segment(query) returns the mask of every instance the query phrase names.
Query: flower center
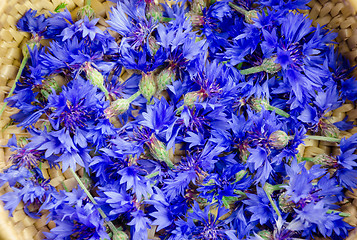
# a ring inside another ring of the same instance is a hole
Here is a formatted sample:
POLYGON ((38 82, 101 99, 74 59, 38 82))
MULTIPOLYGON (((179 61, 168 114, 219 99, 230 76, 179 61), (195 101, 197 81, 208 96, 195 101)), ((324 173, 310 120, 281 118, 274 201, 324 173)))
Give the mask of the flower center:
POLYGON ((60 118, 61 122, 63 126, 69 129, 73 132, 75 131, 77 127, 84 127, 86 126, 85 122, 89 116, 88 115, 88 111, 82 107, 80 103, 84 100, 81 100, 79 104, 75 105, 72 105, 72 104, 68 99, 67 102, 65 110, 61 113, 60 118))

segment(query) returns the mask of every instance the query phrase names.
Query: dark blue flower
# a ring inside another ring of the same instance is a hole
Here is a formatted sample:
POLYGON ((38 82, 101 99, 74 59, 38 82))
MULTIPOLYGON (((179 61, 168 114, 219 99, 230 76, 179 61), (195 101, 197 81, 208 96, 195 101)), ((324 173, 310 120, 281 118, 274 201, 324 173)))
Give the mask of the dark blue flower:
POLYGON ((42 14, 35 17, 37 13, 37 11, 35 10, 31 10, 30 8, 18 22, 16 27, 23 31, 32 33, 34 35, 43 35, 48 23, 47 22, 46 17, 42 14))

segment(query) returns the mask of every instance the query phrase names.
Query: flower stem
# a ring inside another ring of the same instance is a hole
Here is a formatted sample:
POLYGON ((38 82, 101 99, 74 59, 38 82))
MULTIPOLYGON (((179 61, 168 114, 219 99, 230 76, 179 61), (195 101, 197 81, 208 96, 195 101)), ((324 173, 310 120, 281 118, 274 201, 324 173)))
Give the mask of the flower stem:
MULTIPOLYGON (((91 194, 85 186, 81 180, 72 168, 70 168, 70 170, 72 173, 74 177, 82 189, 86 194, 90 200, 91 200, 94 205, 97 205, 97 203, 93 196, 91 194)), ((112 231, 114 235, 119 235, 119 233, 118 231, 112 222, 110 221, 105 220, 107 217, 106 215, 101 208, 97 206, 98 211, 102 217, 109 227, 111 231, 112 231)))
POLYGON ((231 7, 243 15, 247 15, 248 13, 248 11, 230 2, 229 1, 229 6, 231 7))
MULTIPOLYGON (((7 98, 11 97, 16 87, 16 85, 18 81, 22 74, 22 72, 29 58, 29 56, 30 55, 26 54, 23 59, 22 61, 19 69, 16 76, 15 81, 7 97, 7 98)), ((7 105, 7 103, 6 101, 0 111, 0 118, 7 105)))
POLYGON ((256 73, 264 71, 263 67, 261 66, 254 66, 256 67, 252 67, 247 69, 240 70, 240 74, 245 75, 256 73))
POLYGON ((348 217, 352 216, 348 213, 338 211, 329 209, 327 212, 329 214, 336 213, 340 215, 338 216, 344 217, 348 217))
POLYGON ((127 99, 130 103, 136 99, 141 93, 140 89, 139 91, 138 91, 127 99))
POLYGON ((149 179, 154 177, 158 175, 159 175, 159 173, 161 172, 158 171, 154 172, 145 176, 145 177, 149 179))
POLYGON ((271 195, 275 189, 278 190, 274 187, 279 186, 279 190, 280 188, 279 184, 274 186, 268 183, 265 183, 263 187, 264 192, 265 191, 268 198, 273 208, 278 216, 279 217, 281 218, 282 217, 280 212, 277 206, 273 200, 271 196, 271 195))
POLYGON ((274 111, 275 111, 275 113, 281 116, 288 118, 291 117, 289 116, 291 115, 286 112, 276 107, 269 105, 265 107, 267 107, 267 110, 274 111))
POLYGON ((91 0, 86 0, 86 4, 84 5, 90 6, 91 4, 91 0))
POLYGON ((317 140, 321 141, 334 142, 338 143, 342 140, 340 139, 331 137, 317 136, 309 135, 305 135, 306 137, 306 139, 317 140))

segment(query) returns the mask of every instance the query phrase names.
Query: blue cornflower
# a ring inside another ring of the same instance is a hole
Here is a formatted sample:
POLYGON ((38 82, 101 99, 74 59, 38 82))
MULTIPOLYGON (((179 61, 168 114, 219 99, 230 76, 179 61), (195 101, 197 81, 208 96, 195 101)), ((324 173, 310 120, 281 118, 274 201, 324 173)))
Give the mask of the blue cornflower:
POLYGON ((337 234, 342 237, 346 236, 349 225, 342 221, 343 218, 336 213, 328 213, 328 210, 334 209, 338 207, 335 203, 342 200, 342 187, 338 187, 338 183, 334 178, 330 178, 326 171, 319 165, 314 165, 310 170, 306 170, 304 163, 297 164, 296 161, 292 161, 291 167, 286 166, 289 179, 289 185, 285 187, 288 200, 293 203, 293 214, 296 220, 301 222, 304 226, 303 233, 304 236, 308 236, 318 231, 324 236, 330 236, 333 234, 337 234), (317 183, 312 183, 318 179, 317 183))
POLYGON ((102 193, 99 195, 103 195, 97 201, 110 205, 111 210, 109 210, 109 215, 120 216, 124 217, 128 221, 127 225, 132 226, 130 229, 131 234, 133 237, 133 239, 147 239, 147 228, 150 228, 151 221, 144 212, 140 209, 142 200, 137 199, 135 194, 133 195, 127 193, 125 186, 120 186, 114 185, 109 185, 101 188, 102 193))
POLYGON ((139 121, 139 124, 147 127, 153 130, 158 137, 164 141, 169 143, 168 148, 174 145, 175 139, 175 135, 176 137, 178 128, 174 126, 178 118, 175 116, 174 107, 166 101, 166 99, 162 97, 161 100, 155 100, 155 104, 147 106, 146 111, 142 113, 143 120, 139 121))
POLYGON ((247 195, 248 199, 242 201, 246 206, 247 204, 246 210, 250 212, 252 214, 250 218, 250 222, 258 223, 262 225, 265 224, 274 223, 277 218, 276 212, 273 209, 270 203, 266 193, 262 188, 258 187, 257 186, 257 190, 256 194, 250 193, 245 194, 247 195))
POLYGON ((12 163, 18 167, 26 167, 27 169, 31 169, 38 166, 40 161, 43 154, 43 152, 35 149, 30 148, 27 146, 22 147, 17 145, 16 137, 14 134, 13 137, 9 140, 7 145, 6 146, 11 148, 11 151, 16 151, 16 153, 12 154, 9 158, 9 159, 12 163))
POLYGON ((341 152, 339 156, 337 156, 337 161, 331 166, 335 169, 337 169, 335 173, 337 179, 341 186, 345 187, 350 190, 357 185, 357 154, 353 154, 357 148, 357 134, 355 134, 348 138, 349 139, 343 138, 341 139, 340 146, 341 152))
POLYGON ((148 20, 146 19, 145 8, 146 2, 142 1, 135 5, 135 1, 126 1, 118 3, 116 8, 112 7, 111 9, 112 11, 109 15, 111 19, 106 22, 112 27, 108 28, 117 32, 123 36, 122 42, 128 43, 132 49, 137 50, 145 44, 148 44, 149 38, 152 33, 156 27, 156 23, 152 19, 148 20))
POLYGON ((322 65, 321 58, 316 56, 321 56, 326 47, 325 43, 333 38, 334 34, 328 34, 318 26, 317 28, 311 27, 311 21, 306 18, 301 14, 288 13, 280 20, 281 25, 277 30, 271 29, 262 29, 264 40, 262 46, 262 50, 265 57, 272 57, 276 56, 275 62, 279 64, 282 68, 281 73, 284 81, 280 84, 276 91, 280 93, 286 92, 290 92, 290 99, 287 103, 291 104, 291 109, 297 108, 305 105, 310 97, 314 97, 316 93, 322 90, 324 85, 324 79, 329 78, 330 73, 326 65, 322 65))
POLYGON ((263 0, 258 3, 264 6, 269 7, 270 7, 277 11, 281 11, 284 12, 289 10, 300 9, 308 9, 307 3, 310 1, 306 0, 268 0, 263 0))
POLYGON ((225 204, 226 208, 227 206, 226 197, 237 197, 241 196, 234 191, 236 190, 241 190, 243 191, 247 189, 251 186, 252 182, 250 178, 247 174, 238 181, 237 182, 235 174, 244 169, 243 165, 237 164, 224 169, 221 174, 212 173, 204 179, 202 185, 196 190, 200 192, 200 196, 205 199, 209 202, 218 201, 219 205, 225 204))
POLYGON ((44 33, 48 24, 46 18, 43 14, 36 16, 37 12, 36 10, 31 10, 30 8, 18 22, 17 24, 17 28, 23 31, 32 33, 34 35, 38 35, 42 36, 44 33))
MULTIPOLYGON (((205 40, 196 41, 196 34, 192 31, 192 27, 187 19, 181 23, 178 19, 174 19, 176 20, 171 21, 169 26, 165 26, 161 24, 157 27, 158 37, 157 42, 163 49, 166 53, 167 58, 166 62, 170 68, 174 71, 182 72, 189 69, 189 64, 191 60, 192 63, 196 59, 207 50, 207 45, 205 40)), ((192 71, 194 71, 194 67, 192 66, 192 71)))
POLYGON ((157 231, 159 231, 162 229, 166 228, 172 224, 174 220, 175 216, 174 215, 174 209, 176 206, 170 203, 167 199, 164 194, 158 187, 154 187, 154 192, 151 196, 149 200, 146 200, 145 203, 148 204, 152 205, 156 211, 152 211, 150 212, 150 216, 154 218, 153 225, 157 225, 158 226, 157 231))
POLYGON ((62 30, 61 36, 63 37, 62 41, 73 38, 75 36, 80 39, 81 38, 86 39, 87 35, 92 42, 95 38, 97 34, 101 34, 102 32, 99 28, 95 26, 99 20, 99 18, 94 19, 90 20, 86 15, 84 18, 85 19, 81 19, 76 22, 72 25, 62 30))
POLYGON ((8 192, 2 195, 0 198, 5 204, 4 208, 9 211, 11 217, 13 212, 19 203, 23 200, 24 206, 24 210, 26 214, 34 218, 38 218, 42 209, 46 208, 46 204, 52 196, 52 194, 56 192, 55 188, 49 185, 49 180, 45 180, 40 169, 36 167, 29 170, 24 167, 18 167, 12 166, 0 175, 0 187, 6 182, 8 182, 10 187, 13 189, 13 192, 8 192))
POLYGON ((63 130, 73 136, 73 141, 78 147, 85 148, 90 143, 94 143, 97 148, 104 146, 106 137, 115 134, 115 129, 105 116, 104 111, 108 106, 108 102, 105 102, 103 98, 103 93, 97 93, 97 88, 87 81, 79 77, 67 85, 62 87, 62 91, 59 95, 52 94, 48 97, 47 114, 52 127, 56 130, 63 130))
POLYGON ((350 75, 354 68, 351 68, 348 61, 332 47, 330 47, 326 54, 327 59, 329 68, 332 74, 332 77, 335 82, 340 90, 340 93, 343 98, 346 98, 352 101, 357 101, 357 80, 353 77, 350 76, 350 75))
POLYGON ((73 238, 78 239, 88 239, 92 240, 103 239, 109 239, 109 237, 104 226, 104 220, 100 215, 96 206, 86 200, 86 196, 82 190, 76 191, 74 189, 74 193, 70 193, 62 192, 62 197, 56 205, 49 210, 51 211, 50 218, 56 223, 56 227, 52 228, 50 232, 45 232, 47 239, 69 239, 73 238))
POLYGON ((209 239, 216 240, 220 239, 233 240, 239 240, 236 236, 236 231, 230 228, 230 226, 226 225, 220 218, 230 210, 224 209, 226 208, 217 207, 217 211, 215 215, 210 212, 210 206, 205 207, 203 211, 200 208, 198 203, 194 202, 192 209, 194 211, 187 214, 187 220, 185 221, 180 219, 175 221, 176 229, 172 231, 172 234, 169 239, 173 240, 186 239, 209 239))
POLYGON ((46 30, 44 33, 45 37, 50 39, 54 39, 58 41, 62 40, 62 36, 60 36, 61 32, 66 28, 71 26, 71 24, 74 24, 70 13, 68 9, 64 9, 64 11, 56 13, 51 13, 51 16, 47 18, 47 21, 48 25, 46 30))
POLYGON ((17 82, 17 85, 14 92, 16 94, 4 100, 10 104, 8 105, 20 109, 20 112, 11 116, 15 120, 19 122, 19 126, 23 127, 27 127, 35 124, 44 112, 44 109, 47 104, 47 97, 52 90, 51 87, 56 88, 51 77, 44 77, 46 71, 42 65, 40 60, 41 56, 45 52, 45 48, 39 47, 35 45, 32 50, 29 46, 28 50, 30 55, 30 61, 28 65, 28 71, 23 71, 24 78, 17 82))

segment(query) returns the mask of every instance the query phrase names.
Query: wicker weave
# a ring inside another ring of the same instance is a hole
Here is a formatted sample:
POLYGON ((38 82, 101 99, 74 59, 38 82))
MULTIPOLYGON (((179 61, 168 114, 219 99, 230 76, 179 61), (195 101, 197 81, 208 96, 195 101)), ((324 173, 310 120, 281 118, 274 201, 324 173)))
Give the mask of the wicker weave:
MULTIPOLYGON (((67 7, 75 17, 78 8, 84 5, 84 0, 8 0, 0 2, 0 99, 2 103, 6 94, 10 89, 14 81, 22 57, 21 48, 30 34, 18 31, 15 26, 18 20, 27 10, 31 8, 36 10, 40 13, 48 14, 48 10, 52 12, 62 2, 68 3, 67 7)), ((355 13, 351 4, 341 0, 312 0, 309 5, 312 11, 305 11, 314 22, 314 24, 327 25, 328 28, 333 29, 339 33, 337 40, 340 51, 355 65, 357 62, 357 20, 355 13)), ((55 226, 53 222, 46 224, 45 216, 37 220, 31 218, 26 215, 23 210, 23 205, 19 205, 14 212, 14 218, 8 218, 8 212, 4 210, 0 203, 0 239, 19 240, 43 239, 43 231, 48 231, 55 226)), ((310 140, 304 145, 299 146, 300 154, 305 157, 311 157, 321 153, 337 155, 339 150, 335 144, 310 140)), ((19 136, 25 136, 28 134, 10 123, 9 117, 17 111, 8 107, 0 119, 0 141, 0 145, 5 145, 14 133, 19 136)), ((44 165, 42 168, 44 176, 51 178, 51 184, 58 189, 62 189, 62 182, 70 189, 77 185, 75 180, 69 171, 62 173, 61 170, 50 169, 48 165, 44 165)), ((357 113, 356 104, 349 103, 330 113, 330 121, 335 122, 343 120, 346 115, 350 121, 354 121, 357 125, 357 113)), ((346 220, 353 226, 357 227, 357 193, 347 193, 352 200, 343 205, 342 210, 351 214, 346 220)), ((100 19, 99 23, 104 27, 106 22, 103 20, 109 16, 107 14, 111 3, 104 0, 92 0, 92 6, 100 19)), ((0 148, 0 170, 9 167, 6 161, 11 153, 8 148, 0 148)), ((348 137, 357 132, 357 127, 349 131, 341 133, 340 137, 348 137)), ((0 187, 0 195, 10 190, 8 186, 0 187)), ((349 240, 357 239, 356 230, 350 233, 349 240)), ((357 1, 350 2, 357 7, 357 1)), ((81 175, 80 170, 77 174, 81 175)))

